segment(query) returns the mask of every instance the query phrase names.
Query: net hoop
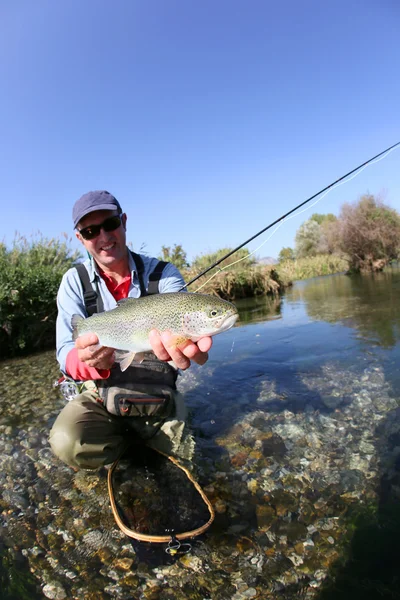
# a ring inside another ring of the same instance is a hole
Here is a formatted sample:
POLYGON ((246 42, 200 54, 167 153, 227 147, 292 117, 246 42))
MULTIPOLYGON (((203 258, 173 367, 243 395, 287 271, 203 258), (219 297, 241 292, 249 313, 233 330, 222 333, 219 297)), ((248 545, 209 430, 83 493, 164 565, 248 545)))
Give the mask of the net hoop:
POLYGON ((118 464, 120 459, 117 459, 112 465, 108 472, 107 481, 109 497, 113 515, 118 526, 124 534, 138 541, 154 543, 168 543, 172 539, 182 540, 195 537, 205 532, 213 522, 215 515, 214 509, 206 495, 198 483, 193 477, 189 470, 181 464, 177 459, 154 448, 152 449, 168 459, 185 473, 187 477, 192 483, 200 495, 209 510, 210 516, 209 520, 203 525, 193 530, 175 534, 173 536, 169 535, 151 535, 138 532, 130 528, 124 523, 119 514, 114 492, 113 483, 113 473, 118 464))

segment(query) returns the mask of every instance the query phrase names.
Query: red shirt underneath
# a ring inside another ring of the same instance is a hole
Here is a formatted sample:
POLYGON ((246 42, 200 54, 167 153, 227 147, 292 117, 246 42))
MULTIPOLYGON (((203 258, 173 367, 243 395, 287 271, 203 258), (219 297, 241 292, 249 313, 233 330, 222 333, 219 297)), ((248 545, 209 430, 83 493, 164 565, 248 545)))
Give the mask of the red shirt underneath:
MULTIPOLYGON (((110 374, 110 370, 99 370, 93 367, 90 367, 86 364, 78 359, 78 348, 74 348, 69 351, 66 360, 66 371, 69 376, 76 380, 107 379, 110 374)), ((129 290, 131 282, 131 275, 126 276, 121 283, 116 284, 111 277, 99 269, 99 273, 105 282, 108 289, 116 301, 123 299, 128 297, 129 290)))

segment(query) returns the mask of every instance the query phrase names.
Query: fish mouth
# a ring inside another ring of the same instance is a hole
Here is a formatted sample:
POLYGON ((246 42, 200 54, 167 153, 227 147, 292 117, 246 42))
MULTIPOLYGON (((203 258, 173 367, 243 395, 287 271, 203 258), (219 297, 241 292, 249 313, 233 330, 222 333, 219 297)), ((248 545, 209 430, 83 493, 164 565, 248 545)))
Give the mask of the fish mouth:
POLYGON ((237 320, 239 316, 238 313, 234 313, 225 317, 221 322, 220 326, 218 329, 218 333, 221 332, 225 331, 229 329, 234 325, 237 320))
POLYGON ((183 331, 186 336, 193 341, 197 341, 204 336, 213 336, 223 332, 231 328, 235 323, 239 317, 239 313, 231 311, 224 315, 220 315, 207 320, 207 323, 200 327, 200 332, 199 330, 197 322, 186 322, 183 331))

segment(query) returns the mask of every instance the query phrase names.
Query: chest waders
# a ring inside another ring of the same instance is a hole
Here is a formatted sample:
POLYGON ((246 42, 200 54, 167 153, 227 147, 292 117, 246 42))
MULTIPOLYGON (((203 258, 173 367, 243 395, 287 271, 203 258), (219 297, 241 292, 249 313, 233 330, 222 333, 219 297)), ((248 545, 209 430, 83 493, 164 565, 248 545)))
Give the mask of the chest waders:
MULTIPOLYGON (((143 419, 154 424, 154 430, 148 440, 156 434, 168 418, 173 417, 175 408, 174 395, 176 388, 177 371, 170 365, 157 359, 146 359, 141 363, 137 363, 123 372, 115 365, 111 370, 110 377, 106 380, 97 381, 99 399, 109 413, 123 417, 134 417, 143 419)), ((196 529, 172 535, 146 535, 129 528, 123 521, 119 513, 113 486, 113 473, 121 457, 114 462, 108 472, 108 489, 112 511, 117 524, 126 535, 140 541, 158 543, 169 543, 165 551, 171 554, 188 552, 191 548, 190 544, 180 544, 181 540, 192 538, 201 534, 212 524, 215 515, 212 505, 199 485, 188 470, 174 458, 154 448, 160 454, 167 458, 184 472, 202 498, 208 509, 210 516, 207 522, 196 529)), ((96 279, 94 283, 96 289, 92 287, 86 267, 81 262, 76 267, 83 289, 85 307, 89 317, 105 310, 96 279)), ((143 279, 144 266, 142 258, 138 254, 131 252, 136 267, 142 296, 159 293, 159 281, 167 263, 160 260, 149 277, 148 289, 146 289, 143 279)))

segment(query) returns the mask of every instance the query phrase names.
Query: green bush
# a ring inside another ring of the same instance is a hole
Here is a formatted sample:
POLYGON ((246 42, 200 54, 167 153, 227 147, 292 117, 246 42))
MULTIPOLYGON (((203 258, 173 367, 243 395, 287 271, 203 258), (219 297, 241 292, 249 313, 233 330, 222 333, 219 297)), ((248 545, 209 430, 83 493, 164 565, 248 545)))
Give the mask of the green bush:
POLYGON ((0 244, 0 357, 5 358, 51 347, 55 342, 55 323, 57 314, 56 295, 64 272, 74 264, 79 257, 79 251, 71 252, 69 246, 69 240, 66 235, 64 241, 42 238, 30 241, 23 237, 16 237, 10 250, 4 244, 0 244))

